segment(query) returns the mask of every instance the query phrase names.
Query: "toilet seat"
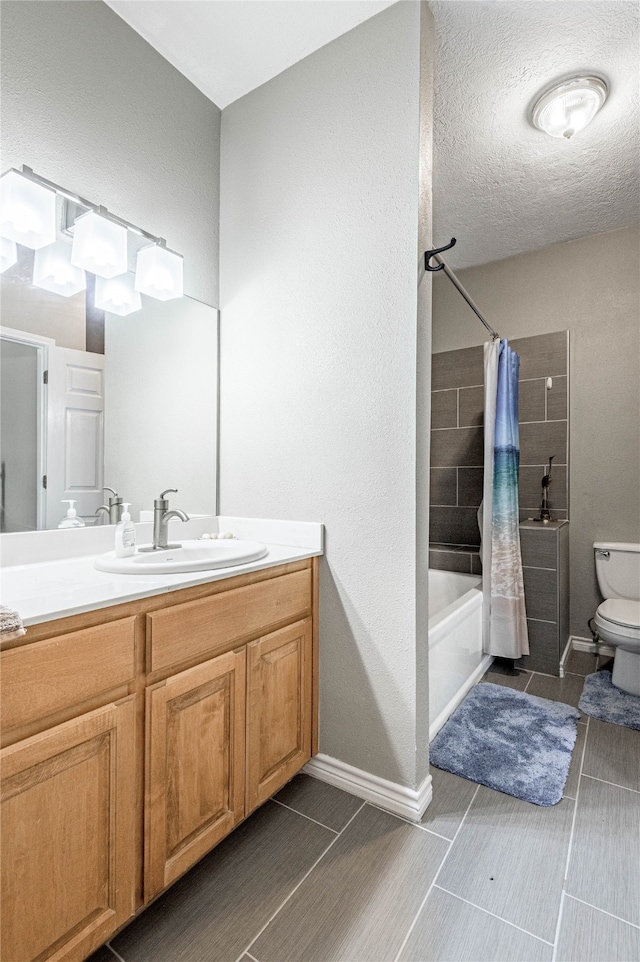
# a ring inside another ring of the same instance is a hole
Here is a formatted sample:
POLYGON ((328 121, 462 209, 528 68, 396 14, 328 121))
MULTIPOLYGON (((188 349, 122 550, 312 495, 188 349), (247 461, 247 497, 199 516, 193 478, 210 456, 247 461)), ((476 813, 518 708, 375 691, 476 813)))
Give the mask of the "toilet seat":
POLYGON ((622 635, 628 638, 640 640, 640 601, 625 599, 607 599, 597 609, 595 622, 597 626, 606 630, 608 628, 617 635, 622 635))

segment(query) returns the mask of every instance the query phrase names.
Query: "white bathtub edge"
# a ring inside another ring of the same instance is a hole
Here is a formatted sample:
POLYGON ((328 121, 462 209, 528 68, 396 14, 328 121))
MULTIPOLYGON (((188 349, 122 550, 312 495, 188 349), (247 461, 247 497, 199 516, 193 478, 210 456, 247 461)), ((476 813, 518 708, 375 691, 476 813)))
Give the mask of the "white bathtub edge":
POLYGON ((435 736, 474 685, 477 683, 487 670, 493 661, 493 655, 484 654, 480 663, 458 691, 436 718, 429 728, 429 741, 431 742, 435 736))
POLYGON ((420 822, 432 798, 432 777, 428 774, 418 789, 412 789, 379 777, 320 752, 305 765, 304 772, 388 811, 414 822, 420 822))

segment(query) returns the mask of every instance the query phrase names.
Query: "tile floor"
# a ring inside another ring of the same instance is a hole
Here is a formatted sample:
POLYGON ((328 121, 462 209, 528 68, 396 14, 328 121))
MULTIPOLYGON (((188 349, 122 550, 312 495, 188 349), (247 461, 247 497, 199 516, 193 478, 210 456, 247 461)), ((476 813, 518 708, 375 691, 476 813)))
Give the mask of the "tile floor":
MULTIPOLYGON (((542 809, 433 768, 434 799, 418 827, 308 776, 299 775, 106 946, 93 955, 90 962, 388 962, 536 962, 638 962, 640 958, 640 733, 583 716, 563 800, 556 806, 542 809)), ((573 651, 564 680, 526 671, 514 677, 490 671, 483 679, 577 705, 585 675, 596 669, 596 656, 573 651)))

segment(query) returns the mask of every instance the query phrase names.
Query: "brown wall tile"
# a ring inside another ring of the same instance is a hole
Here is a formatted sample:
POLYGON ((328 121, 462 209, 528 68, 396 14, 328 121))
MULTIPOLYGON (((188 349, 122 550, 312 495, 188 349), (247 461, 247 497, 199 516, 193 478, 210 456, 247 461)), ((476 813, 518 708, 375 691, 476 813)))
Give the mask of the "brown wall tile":
POLYGON ((543 464, 547 461, 549 456, 554 456, 554 464, 567 464, 567 421, 553 421, 551 422, 535 422, 520 424, 520 465, 536 465, 543 464))
POLYGON ((457 470, 454 466, 450 468, 432 468, 430 472, 430 503, 434 505, 457 505, 457 470))
POLYGON ((464 573, 471 573, 471 556, 469 553, 448 551, 444 550, 429 550, 429 567, 434 569, 452 571, 464 573))
POLYGON ((520 379, 566 375, 568 370, 567 335, 566 331, 516 339, 510 342, 510 346, 520 355, 520 366, 519 375, 520 379))
POLYGON ((523 565, 544 568, 556 569, 557 565, 557 530, 541 525, 539 529, 521 528, 519 532, 523 565))
POLYGON ((530 652, 529 656, 523 656, 516 664, 530 671, 538 671, 543 673, 557 675, 559 674, 560 648, 559 633, 557 624, 548 622, 527 619, 530 652))
POLYGON ((468 428, 446 429, 431 432, 431 467, 468 466, 482 466, 484 458, 484 441, 483 428, 468 428))
POLYGON ((435 542, 448 544, 479 545, 480 537, 477 519, 477 508, 432 506, 430 510, 430 538, 435 542))
POLYGON ((476 468, 458 468, 458 504, 462 506, 473 507, 478 507, 482 501, 483 493, 484 467, 478 467, 476 468))
POLYGON ((483 349, 482 345, 469 348, 444 352, 434 354, 432 358, 432 383, 431 387, 433 391, 444 389, 482 385, 484 381, 484 370, 483 349))
POLYGON ((534 380, 521 380, 519 384, 519 423, 525 422, 540 421, 545 420, 545 389, 546 379, 536 379, 534 380))
MULTIPOLYGON (((539 508, 542 495, 541 481, 547 470, 547 466, 541 464, 537 466, 521 466, 519 474, 519 503, 522 508, 539 508)), ((555 461, 552 470, 552 482, 549 489, 549 501, 553 512, 557 509, 565 509, 567 505, 567 468, 563 465, 555 466, 555 461)))
POLYGON ((431 395, 432 406, 431 411, 431 427, 434 429, 457 427, 457 415, 458 399, 456 390, 445 390, 443 391, 433 391, 431 395))
POLYGON ((552 389, 546 390, 547 400, 547 420, 559 420, 568 418, 568 407, 567 376, 555 376, 552 381, 552 389))
POLYGON ((484 419, 484 387, 479 387, 461 388, 459 392, 459 427, 483 425, 484 419))
POLYGON ((530 618, 551 621, 555 621, 557 617, 557 576, 556 571, 545 568, 540 568, 523 566, 524 583, 527 615, 530 618))

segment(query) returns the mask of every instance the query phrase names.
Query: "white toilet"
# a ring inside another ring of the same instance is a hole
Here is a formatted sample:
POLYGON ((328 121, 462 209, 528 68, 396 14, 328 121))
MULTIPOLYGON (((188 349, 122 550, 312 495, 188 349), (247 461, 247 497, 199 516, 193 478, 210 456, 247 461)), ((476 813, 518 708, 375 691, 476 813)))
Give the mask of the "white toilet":
POLYGON ((626 543, 599 543, 594 543, 596 572, 599 588, 605 599, 598 607, 594 621, 599 636, 602 641, 616 648, 612 680, 615 686, 629 693, 640 696, 640 544, 626 543))

